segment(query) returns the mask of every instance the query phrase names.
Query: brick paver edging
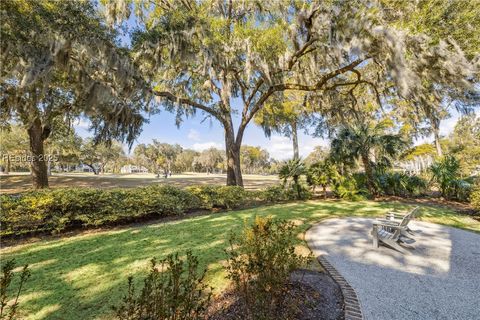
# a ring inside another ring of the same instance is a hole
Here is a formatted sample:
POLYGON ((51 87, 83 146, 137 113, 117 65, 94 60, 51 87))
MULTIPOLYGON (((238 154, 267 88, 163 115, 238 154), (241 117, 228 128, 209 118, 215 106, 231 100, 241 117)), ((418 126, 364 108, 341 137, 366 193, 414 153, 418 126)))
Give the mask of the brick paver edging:
POLYGON ((319 256, 318 259, 319 262, 323 267, 330 275, 339 285, 341 289, 344 298, 345 314, 345 320, 364 320, 360 304, 355 291, 345 279, 328 261, 324 256, 319 256))

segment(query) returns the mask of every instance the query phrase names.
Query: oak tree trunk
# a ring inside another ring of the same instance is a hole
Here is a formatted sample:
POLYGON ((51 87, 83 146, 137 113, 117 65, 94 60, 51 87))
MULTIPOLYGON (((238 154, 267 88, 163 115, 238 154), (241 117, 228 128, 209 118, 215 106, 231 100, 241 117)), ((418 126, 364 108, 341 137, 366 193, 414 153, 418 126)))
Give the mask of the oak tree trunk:
POLYGON ((36 118, 30 126, 27 131, 29 136, 30 147, 31 155, 32 153, 31 171, 33 187, 37 189, 44 188, 48 188, 48 175, 46 161, 45 163, 46 158, 44 154, 44 135, 43 131, 42 124, 39 118, 36 118))
POLYGON ((243 186, 243 181, 240 164, 240 156, 241 136, 237 136, 237 142, 235 139, 233 128, 225 128, 225 144, 226 148, 227 170, 227 186, 243 186))

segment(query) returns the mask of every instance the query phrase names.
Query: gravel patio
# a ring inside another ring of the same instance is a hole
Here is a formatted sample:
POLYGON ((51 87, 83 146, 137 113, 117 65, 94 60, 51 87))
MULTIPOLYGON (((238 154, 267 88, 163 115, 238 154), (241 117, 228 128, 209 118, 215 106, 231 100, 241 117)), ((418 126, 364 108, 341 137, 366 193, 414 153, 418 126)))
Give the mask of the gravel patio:
POLYGON ((415 247, 409 254, 403 254, 387 247, 373 248, 370 233, 373 219, 361 218, 347 218, 345 219, 330 219, 314 226, 306 234, 307 241, 316 256, 323 256, 345 279, 357 293, 364 319, 372 320, 397 319, 480 319, 479 305, 480 301, 479 289, 480 285, 480 235, 455 228, 424 222, 411 221, 411 228, 417 232, 415 247))

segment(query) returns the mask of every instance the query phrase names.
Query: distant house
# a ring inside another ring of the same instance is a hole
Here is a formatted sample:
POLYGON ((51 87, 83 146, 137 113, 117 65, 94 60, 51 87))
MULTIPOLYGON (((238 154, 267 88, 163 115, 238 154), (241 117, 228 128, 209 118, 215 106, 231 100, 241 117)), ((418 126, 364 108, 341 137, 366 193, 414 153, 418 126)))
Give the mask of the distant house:
POLYGON ((143 166, 130 165, 126 165, 122 167, 121 166, 120 172, 123 173, 148 173, 148 169, 143 166))

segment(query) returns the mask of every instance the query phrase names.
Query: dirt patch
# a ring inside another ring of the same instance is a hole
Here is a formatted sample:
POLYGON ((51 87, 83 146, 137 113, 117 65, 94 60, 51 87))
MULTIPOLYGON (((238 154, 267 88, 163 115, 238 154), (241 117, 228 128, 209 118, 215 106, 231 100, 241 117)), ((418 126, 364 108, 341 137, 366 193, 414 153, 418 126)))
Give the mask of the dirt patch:
MULTIPOLYGON (((278 314, 285 315, 277 319, 315 320, 319 319, 328 320, 344 320, 344 308, 343 297, 339 286, 328 274, 316 271, 302 269, 296 271, 291 274, 288 290, 289 290, 285 303, 279 306, 278 314), (290 306, 292 311, 287 313, 286 306, 290 306), (293 313, 293 316, 287 316, 293 313)), ((217 320, 246 319, 242 302, 235 293, 230 290, 214 300, 210 312, 209 320, 217 320)))

